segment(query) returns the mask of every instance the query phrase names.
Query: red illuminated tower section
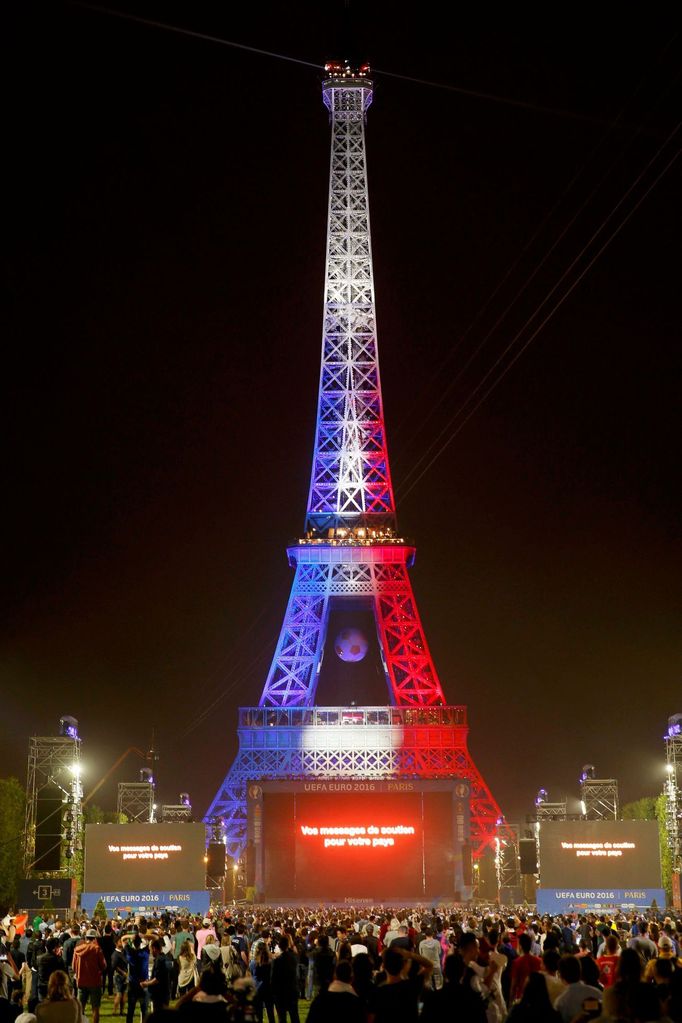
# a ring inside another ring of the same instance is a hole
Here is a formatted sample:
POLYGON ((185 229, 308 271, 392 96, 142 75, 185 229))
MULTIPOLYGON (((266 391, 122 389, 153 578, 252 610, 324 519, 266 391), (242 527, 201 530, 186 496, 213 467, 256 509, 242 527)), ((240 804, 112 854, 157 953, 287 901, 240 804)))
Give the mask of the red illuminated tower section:
POLYGON ((237 855, 245 843, 245 790, 254 779, 464 779, 470 792, 471 838, 475 856, 496 842, 502 814, 467 751, 466 707, 447 705, 422 627, 408 573, 416 551, 398 535, 384 421, 378 355, 365 144, 365 121, 373 90, 367 67, 330 64, 322 95, 331 120, 331 150, 321 366, 313 463, 304 537, 286 551, 295 574, 288 606, 259 707, 240 710, 238 755, 206 816, 223 819, 229 851, 237 855), (372 610, 390 707, 319 708, 315 703, 332 611, 353 609, 372 610))

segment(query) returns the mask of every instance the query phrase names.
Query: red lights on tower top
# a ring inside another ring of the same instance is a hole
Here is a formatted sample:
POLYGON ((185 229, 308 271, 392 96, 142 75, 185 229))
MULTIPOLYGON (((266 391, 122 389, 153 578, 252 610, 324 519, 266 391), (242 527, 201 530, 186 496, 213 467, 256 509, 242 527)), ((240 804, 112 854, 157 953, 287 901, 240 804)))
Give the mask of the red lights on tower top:
POLYGON ((330 61, 325 64, 325 70, 330 77, 339 78, 349 78, 366 77, 370 72, 370 66, 367 62, 355 67, 347 61, 330 61))

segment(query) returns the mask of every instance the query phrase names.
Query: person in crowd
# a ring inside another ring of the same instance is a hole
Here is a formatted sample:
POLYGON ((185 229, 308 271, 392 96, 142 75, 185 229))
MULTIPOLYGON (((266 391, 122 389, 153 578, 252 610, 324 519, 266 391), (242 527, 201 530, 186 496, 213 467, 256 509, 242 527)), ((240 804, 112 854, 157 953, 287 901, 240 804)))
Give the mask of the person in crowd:
POLYGON ((185 942, 190 942, 194 950, 194 939, 193 935, 189 929, 189 922, 186 918, 176 921, 173 939, 173 954, 176 960, 179 958, 182 948, 185 942))
POLYGON ((62 956, 64 963, 64 968, 68 973, 70 978, 73 979, 73 973, 72 964, 74 951, 77 945, 81 943, 82 939, 80 927, 74 923, 69 930, 67 937, 63 939, 62 948, 62 956))
POLYGON ((272 959, 267 942, 263 940, 257 943, 252 972, 256 987, 254 1005, 258 1023, 262 1023, 264 1010, 267 1014, 267 1023, 275 1023, 275 1016, 272 986, 272 959))
POLYGON ((217 935, 209 917, 203 919, 202 925, 196 932, 195 938, 196 940, 196 954, 199 959, 201 958, 202 951, 208 937, 212 936, 213 940, 217 942, 217 935))
POLYGON ((563 1023, 572 1023, 574 1017, 583 1010, 583 1004, 586 1000, 595 1002, 601 1006, 603 993, 599 988, 587 984, 582 980, 580 959, 575 955, 564 955, 561 959, 559 965, 559 975, 566 987, 556 1000, 555 1007, 559 1014, 563 1023))
POLYGON ((104 927, 104 932, 97 938, 99 946, 102 950, 106 963, 106 967, 103 978, 103 989, 105 988, 110 997, 113 995, 113 975, 112 958, 116 943, 111 923, 107 922, 104 927))
POLYGON ((163 950, 162 942, 158 938, 151 941, 150 947, 152 958, 152 966, 151 975, 148 979, 141 981, 141 987, 146 989, 151 999, 152 1009, 155 1013, 169 1006, 170 998, 170 977, 169 960, 163 950))
MULTIPOLYGON (((484 967, 477 961, 480 953, 480 945, 476 934, 471 931, 466 931, 459 938, 458 954, 462 957, 465 967, 463 983, 470 988, 483 999, 486 1005, 493 1003, 492 992, 493 981, 498 970, 497 964, 493 962, 484 967)), ((497 1023, 500 1014, 493 1007, 490 1014, 492 1019, 492 1023, 497 1023)))
POLYGON ((73 996, 71 985, 68 975, 62 968, 51 973, 45 998, 37 1005, 35 1016, 38 1023, 84 1023, 83 1007, 80 1001, 73 996))
POLYGON ((352 964, 350 959, 344 958, 338 961, 335 968, 334 977, 327 990, 319 994, 312 1002, 308 1015, 308 1023, 365 1023, 366 1015, 364 1006, 351 982, 352 976, 352 964))
POLYGON ((543 953, 542 957, 543 966, 541 975, 545 982, 551 1004, 555 1006, 557 998, 564 990, 564 985, 558 974, 558 968, 561 957, 558 949, 551 947, 543 953))
POLYGON ((372 962, 369 956, 366 952, 361 952, 353 957, 352 966, 352 985, 362 1004, 366 1014, 374 991, 373 975, 373 967, 372 962))
POLYGON ((524 932, 518 936, 519 954, 512 964, 510 998, 512 1002, 520 1001, 525 985, 529 976, 533 973, 542 971, 542 961, 539 956, 532 954, 533 939, 528 933, 524 932))
POLYGON ((232 938, 229 932, 223 934, 220 945, 220 953, 221 967, 226 977, 229 986, 244 975, 243 968, 238 945, 232 941, 232 938))
POLYGON ((429 926, 425 926, 423 939, 419 942, 418 951, 421 956, 429 960, 432 964, 431 983, 433 988, 437 990, 441 988, 443 984, 443 976, 441 966, 441 950, 440 943, 433 935, 433 929, 429 926))
POLYGON ((313 997, 326 990, 332 981, 336 958, 329 946, 329 936, 325 933, 320 933, 317 938, 316 947, 311 955, 313 966, 313 982, 312 991, 313 997))
POLYGON ((606 937, 604 945, 605 953, 597 958, 597 965, 599 969, 599 980, 601 985, 605 988, 611 987, 615 981, 617 967, 621 951, 618 939, 616 935, 612 933, 606 937))
POLYGON ((196 1023, 227 1023, 227 989, 225 976, 212 970, 206 970, 200 977, 198 988, 194 991, 188 992, 177 1004, 182 1019, 196 1023))
POLYGON ((208 970, 221 974, 224 978, 223 961, 220 949, 215 935, 209 934, 206 938, 199 959, 199 969, 202 974, 208 970))
POLYGON ((561 1023, 561 1016, 553 1007, 546 983, 542 973, 538 972, 529 973, 520 1001, 513 1006, 507 1018, 507 1023, 561 1023))
POLYGON ((672 940, 668 935, 664 934, 659 937, 657 956, 651 959, 647 962, 644 974, 644 982, 652 981, 656 982, 656 976, 659 969, 659 964, 663 962, 670 962, 673 969, 682 965, 675 954, 672 940))
POLYGON ((78 996, 85 1011, 88 1002, 92 1003, 92 1023, 99 1023, 101 999, 102 995, 102 977, 106 967, 106 960, 97 941, 98 935, 94 928, 90 928, 86 933, 84 942, 76 946, 73 955, 73 968, 75 981, 78 989, 78 996))
POLYGON ((414 1017, 414 1008, 431 988, 430 977, 432 966, 431 962, 415 953, 393 945, 384 949, 382 956, 383 969, 377 976, 377 984, 370 999, 368 1019, 387 1019, 392 1012, 397 1014, 395 1018, 403 1023, 409 1023, 414 1017), (401 992, 404 1001, 400 1007, 401 992))
POLYGON ((128 978, 128 966, 123 949, 123 940, 121 935, 117 933, 115 947, 112 955, 111 964, 113 976, 113 989, 114 993, 113 1012, 114 1016, 119 1015, 123 1016, 125 1011, 125 1002, 128 978))
POLYGON ((182 996, 195 987, 198 980, 198 972, 197 959, 195 954, 193 940, 187 937, 180 947, 177 956, 177 960, 179 968, 178 979, 178 995, 182 996))
POLYGON ((148 980, 149 970, 149 950, 142 940, 141 935, 139 933, 128 935, 124 945, 124 953, 128 966, 128 1000, 126 1016, 127 1023, 133 1023, 136 1008, 139 1003, 142 1022, 144 1020, 148 1010, 148 994, 142 982, 148 980))
POLYGON ((378 939, 375 933, 374 925, 370 922, 365 925, 365 932, 363 936, 363 943, 366 947, 367 953, 370 959, 373 969, 378 969, 380 962, 378 943, 378 939))
POLYGON ((286 1023, 288 1017, 292 1023, 299 1023, 298 1004, 298 961, 287 934, 283 933, 276 939, 280 954, 274 959, 272 966, 271 986, 273 999, 277 1013, 278 1023, 286 1023))
POLYGON ((577 957, 580 959, 581 977, 583 982, 593 987, 597 988, 603 992, 603 986, 600 982, 599 977, 599 967, 596 961, 591 954, 584 957, 577 957))
POLYGON ((649 936, 649 922, 643 918, 636 926, 631 937, 628 942, 628 948, 636 950, 645 961, 652 959, 657 955, 657 948, 655 943, 649 936))
POLYGON ((61 953, 61 945, 59 939, 55 937, 50 937, 45 944, 45 951, 38 955, 36 960, 38 976, 38 994, 41 1001, 47 997, 47 993, 49 981, 51 974, 57 970, 64 970, 64 963, 61 953))

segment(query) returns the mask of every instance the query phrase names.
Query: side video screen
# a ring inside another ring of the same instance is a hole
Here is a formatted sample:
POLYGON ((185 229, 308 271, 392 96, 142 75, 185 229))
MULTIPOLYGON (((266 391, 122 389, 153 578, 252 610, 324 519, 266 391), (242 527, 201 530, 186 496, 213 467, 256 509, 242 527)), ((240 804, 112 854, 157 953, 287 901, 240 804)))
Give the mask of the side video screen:
POLYGON ((85 891, 130 891, 186 889, 201 890, 205 888, 205 826, 201 824, 95 824, 86 826, 85 847, 85 891))
POLYGON ((540 829, 540 874, 542 888, 564 887, 571 888, 658 888, 661 884, 660 856, 658 826, 656 821, 583 821, 542 823, 540 829))

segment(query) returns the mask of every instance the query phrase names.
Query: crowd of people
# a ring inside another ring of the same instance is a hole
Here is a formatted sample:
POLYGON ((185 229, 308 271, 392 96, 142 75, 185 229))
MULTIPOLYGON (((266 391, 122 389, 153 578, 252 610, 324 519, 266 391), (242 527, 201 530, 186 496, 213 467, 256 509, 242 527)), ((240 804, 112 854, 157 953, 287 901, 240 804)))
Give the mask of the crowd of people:
POLYGON ((299 1023, 300 1002, 307 1003, 309 1023, 583 1023, 593 1019, 608 1023, 682 1023, 682 920, 657 916, 576 914, 551 918, 523 912, 419 910, 231 908, 203 918, 170 914, 103 921, 80 916, 70 921, 37 917, 19 934, 8 916, 0 929, 0 1023, 99 1023, 103 994, 110 996, 113 1015, 155 1023, 299 1023))

